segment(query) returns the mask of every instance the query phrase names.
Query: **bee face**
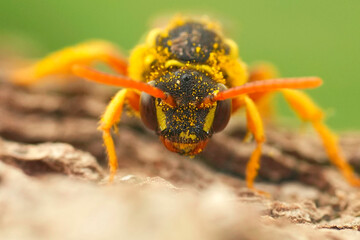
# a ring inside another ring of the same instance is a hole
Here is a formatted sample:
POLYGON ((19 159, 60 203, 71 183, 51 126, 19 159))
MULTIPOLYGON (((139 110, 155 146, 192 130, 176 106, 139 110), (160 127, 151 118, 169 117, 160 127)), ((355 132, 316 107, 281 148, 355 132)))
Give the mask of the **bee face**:
POLYGON ((215 124, 220 117, 222 124, 226 124, 230 116, 230 111, 231 105, 230 101, 226 101, 219 104, 219 102, 207 107, 199 107, 204 98, 217 92, 221 89, 220 85, 214 81, 205 73, 190 69, 179 69, 168 72, 151 84, 171 95, 177 106, 170 106, 160 99, 156 99, 144 93, 141 98, 141 115, 144 122, 150 129, 155 130, 166 147, 171 151, 186 155, 194 155, 202 151, 208 140, 219 128, 219 123, 215 124), (222 111, 219 115, 219 105, 222 111), (225 112, 223 110, 227 108, 225 112))

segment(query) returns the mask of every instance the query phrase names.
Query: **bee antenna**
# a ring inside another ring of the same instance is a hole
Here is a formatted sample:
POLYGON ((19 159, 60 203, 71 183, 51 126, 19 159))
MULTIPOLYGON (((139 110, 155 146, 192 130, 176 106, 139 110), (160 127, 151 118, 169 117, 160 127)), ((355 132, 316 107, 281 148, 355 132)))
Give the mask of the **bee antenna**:
POLYGON ((323 83, 322 79, 315 77, 303 77, 301 78, 290 78, 272 79, 250 82, 246 83, 240 86, 234 87, 220 92, 215 95, 212 95, 204 99, 203 102, 207 103, 210 101, 212 102, 225 100, 230 98, 234 98, 240 95, 245 94, 260 92, 269 92, 278 90, 286 88, 294 89, 298 89, 313 88, 318 87, 323 83))
POLYGON ((83 78, 96 82, 113 86, 117 86, 119 87, 135 89, 148 94, 156 98, 160 98, 170 105, 174 104, 174 101, 171 96, 158 88, 150 85, 146 83, 134 80, 126 76, 121 76, 123 75, 116 76, 109 74, 100 72, 87 67, 82 65, 74 65, 72 68, 73 73, 77 76, 83 78))

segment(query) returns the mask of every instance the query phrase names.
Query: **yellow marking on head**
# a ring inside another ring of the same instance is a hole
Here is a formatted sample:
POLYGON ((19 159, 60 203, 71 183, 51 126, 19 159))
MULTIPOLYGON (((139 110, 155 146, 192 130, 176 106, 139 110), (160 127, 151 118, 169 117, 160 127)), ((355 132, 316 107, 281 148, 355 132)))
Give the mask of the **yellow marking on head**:
POLYGON ((162 106, 159 106, 157 103, 156 106, 156 112, 159 128, 162 131, 166 129, 167 127, 166 122, 166 118, 165 114, 162 109, 162 106))
MULTIPOLYGON (((196 143, 178 143, 174 142, 172 143, 175 148, 178 149, 185 151, 187 153, 191 152, 196 148, 198 144, 196 143)), ((197 154, 200 153, 202 149, 200 149, 195 153, 193 154, 197 154)))
POLYGON ((189 134, 189 131, 185 132, 181 132, 179 136, 180 136, 180 138, 195 140, 196 140, 197 136, 194 134, 189 134))
POLYGON ((208 114, 207 115, 205 119, 205 123, 203 129, 205 132, 209 132, 212 126, 215 115, 216 108, 217 104, 215 103, 211 109, 210 109, 208 114))

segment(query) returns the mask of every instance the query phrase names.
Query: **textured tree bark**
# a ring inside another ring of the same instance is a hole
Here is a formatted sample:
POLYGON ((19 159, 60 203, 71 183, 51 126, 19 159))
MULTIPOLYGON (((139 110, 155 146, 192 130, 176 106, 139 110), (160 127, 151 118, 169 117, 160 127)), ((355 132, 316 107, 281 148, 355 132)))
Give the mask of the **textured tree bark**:
MULTIPOLYGON (((155 134, 146 130, 141 123, 128 116, 121 122, 117 142, 117 149, 120 170, 110 191, 103 185, 107 183, 106 161, 100 133, 96 130, 99 117, 116 89, 109 88, 79 81, 63 86, 51 86, 28 89, 16 87, 0 81, 0 169, 0 206, 10 205, 2 216, 10 217, 17 228, 29 228, 26 221, 21 222, 20 210, 27 212, 35 222, 45 228, 51 223, 54 227, 46 236, 51 237, 63 228, 70 231, 70 227, 64 221, 77 221, 77 219, 59 219, 41 223, 42 215, 56 214, 57 196, 63 194, 64 189, 75 189, 84 195, 73 203, 77 195, 70 191, 62 203, 73 211, 82 214, 89 210, 86 206, 95 199, 107 203, 115 199, 125 208, 156 209, 166 217, 161 221, 171 221, 170 213, 161 209, 168 204, 166 199, 177 199, 175 205, 170 205, 176 213, 184 210, 184 206, 195 213, 198 206, 206 205, 214 197, 224 197, 229 205, 223 211, 220 205, 212 211, 232 220, 223 224, 214 224, 201 213, 193 219, 191 213, 186 222, 203 221, 201 226, 210 225, 222 236, 217 238, 206 228, 199 228, 203 237, 209 239, 266 239, 269 234, 281 238, 296 239, 301 236, 307 239, 359 239, 360 223, 360 191, 348 185, 334 167, 330 165, 320 142, 315 135, 268 126, 267 137, 256 187, 271 194, 272 198, 268 199, 245 188, 244 176, 245 166, 254 147, 253 143, 242 142, 245 131, 242 116, 234 117, 231 124, 225 132, 214 135, 203 153, 193 159, 180 156, 165 150, 155 134), (22 209, 26 204, 22 194, 29 195, 41 210, 37 211, 22 209), (47 213, 41 205, 46 201, 42 195, 42 191, 50 195, 50 209, 47 213), (150 201, 148 205, 135 205, 127 199, 150 201), (159 199, 164 205, 158 205, 150 200, 152 195, 160 195, 159 199), (20 192, 19 197, 8 195, 15 190, 20 192), (259 232, 247 230, 255 227, 259 228, 259 232), (244 210, 249 205, 253 212, 244 210), (334 229, 347 231, 323 230, 319 229, 334 229), (292 223, 308 223, 300 226, 292 223), (244 211, 239 214, 239 205, 244 211), (85 180, 82 184, 78 179, 85 180)), ((360 134, 351 133, 341 136, 341 145, 347 158, 356 170, 360 173, 360 134)), ((0 237, 15 230, 15 226, 2 223, 0 215, 0 237)), ((110 229, 104 230, 112 233, 114 237, 125 237, 109 224, 110 229)), ((143 219, 128 224, 145 224, 143 219)), ((115 210, 106 208, 104 212, 109 214, 115 210)), ((112 221, 120 216, 111 215, 112 221)), ((127 225, 120 225, 121 230, 127 225)))

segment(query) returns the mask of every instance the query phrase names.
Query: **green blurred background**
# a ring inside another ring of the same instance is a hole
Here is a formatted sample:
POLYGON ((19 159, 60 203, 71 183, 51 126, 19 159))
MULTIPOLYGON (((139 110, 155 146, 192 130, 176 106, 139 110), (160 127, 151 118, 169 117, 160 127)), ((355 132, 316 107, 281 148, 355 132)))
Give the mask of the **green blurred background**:
MULTIPOLYGON (((325 110, 329 116, 327 121, 330 126, 338 130, 360 129, 359 93, 360 85, 360 0, 249 0, 245 1, 217 0, 198 1, 186 0, 179 1, 161 0, 138 1, 124 0, 23 0, 0 0, 0 36, 17 35, 41 47, 37 57, 59 48, 93 38, 102 38, 113 42, 128 52, 149 29, 151 20, 156 19, 156 17, 181 12, 188 12, 200 14, 209 14, 224 22, 229 35, 239 44, 241 57, 248 63, 263 60, 271 62, 277 66, 283 76, 305 76, 316 75, 322 77, 325 83, 320 89, 307 91, 325 110)), ((291 115, 285 106, 284 102, 280 101, 280 108, 284 115, 291 115)))

